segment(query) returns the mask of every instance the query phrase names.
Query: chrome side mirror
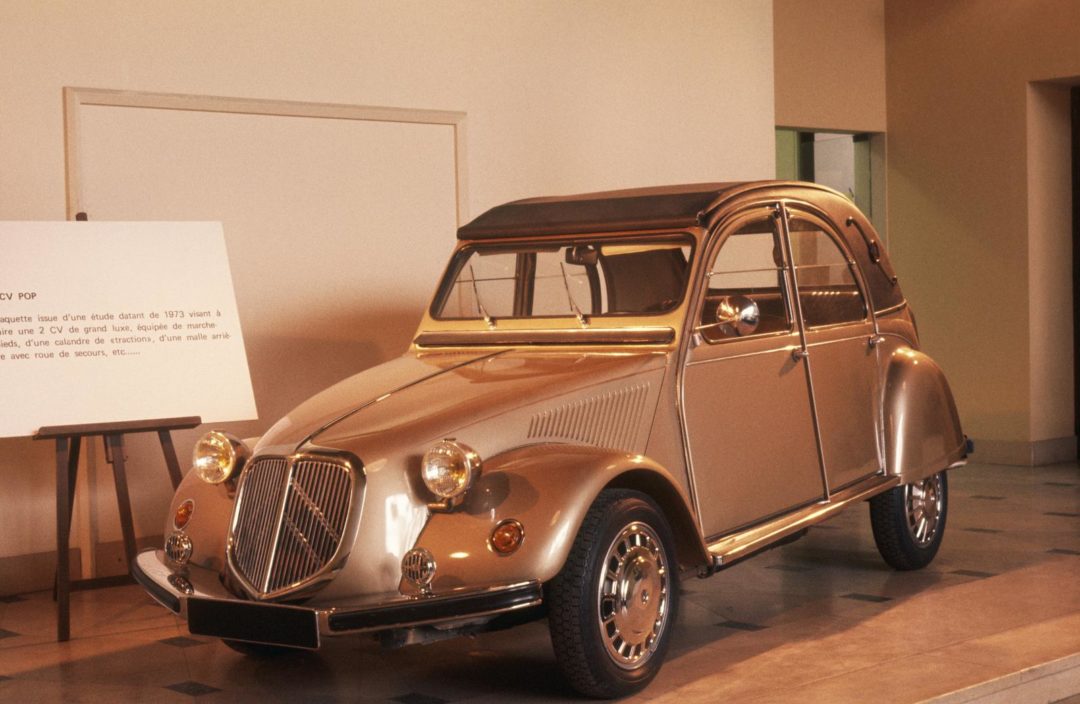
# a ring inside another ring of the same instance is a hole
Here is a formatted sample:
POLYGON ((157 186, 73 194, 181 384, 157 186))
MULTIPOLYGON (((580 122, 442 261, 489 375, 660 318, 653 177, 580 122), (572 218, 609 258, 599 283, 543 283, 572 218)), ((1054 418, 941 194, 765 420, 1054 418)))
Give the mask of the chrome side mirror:
POLYGON ((742 336, 752 334, 757 328, 760 321, 760 312, 757 303, 745 295, 733 295, 720 298, 717 305, 715 314, 716 324, 725 336, 742 336))

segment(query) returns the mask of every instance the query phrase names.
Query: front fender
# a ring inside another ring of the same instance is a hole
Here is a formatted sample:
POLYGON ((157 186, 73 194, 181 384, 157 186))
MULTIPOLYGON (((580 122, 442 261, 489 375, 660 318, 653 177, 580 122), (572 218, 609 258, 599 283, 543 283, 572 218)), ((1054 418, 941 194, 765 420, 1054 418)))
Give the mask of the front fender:
POLYGON ((166 538, 176 530, 173 522, 178 507, 186 500, 193 500, 194 509, 184 531, 192 542, 191 564, 220 572, 224 571, 225 543, 235 501, 235 493, 228 483, 210 484, 200 479, 194 471, 189 471, 183 478, 174 495, 165 521, 164 532, 166 538))
POLYGON ((952 465, 965 457, 965 443, 954 399, 943 372, 933 359, 919 351, 902 345, 891 353, 885 374, 884 403, 886 458, 888 474, 899 475, 906 484, 924 478, 952 465))
MULTIPOLYGON (((449 513, 433 513, 415 545, 431 551, 438 568, 431 589, 436 594, 461 587, 549 580, 561 570, 586 513, 598 494, 607 486, 665 487, 666 497, 655 497, 665 509, 674 531, 679 534, 679 523, 689 516, 688 501, 668 472, 649 458, 624 452, 558 444, 543 444, 514 449, 485 462, 482 474, 463 505, 449 513), (511 517, 524 525, 524 538, 520 549, 507 557, 490 550, 488 539, 496 524, 511 517), (681 509, 684 515, 671 515, 681 509)), ((408 593, 410 589, 403 581, 401 589, 408 593)))
MULTIPOLYGON (((174 517, 180 504, 189 499, 193 501, 194 509, 188 523, 183 529, 192 543, 191 564, 220 572, 224 572, 226 542, 235 502, 235 481, 213 485, 201 480, 194 471, 187 471, 173 496, 165 519, 164 534, 166 538, 175 531, 174 517)), ((250 437, 240 441, 250 450, 256 447, 261 437, 250 437)))

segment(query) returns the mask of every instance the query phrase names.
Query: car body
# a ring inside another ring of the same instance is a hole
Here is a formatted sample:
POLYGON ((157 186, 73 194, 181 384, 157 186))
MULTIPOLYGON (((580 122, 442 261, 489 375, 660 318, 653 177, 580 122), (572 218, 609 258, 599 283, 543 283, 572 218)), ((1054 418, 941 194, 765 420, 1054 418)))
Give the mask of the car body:
POLYGON ((458 248, 406 354, 351 377, 300 405, 253 442, 214 433, 196 447, 196 466, 177 490, 166 524, 166 549, 140 553, 132 572, 157 600, 186 619, 191 632, 216 636, 250 652, 277 646, 316 648, 326 636, 372 632, 397 645, 505 626, 547 615, 558 661, 572 684, 585 694, 612 698, 638 690, 656 674, 671 636, 681 572, 707 576, 745 557, 795 537, 849 505, 870 499, 875 538, 884 558, 900 570, 921 567, 934 557, 945 529, 947 469, 964 463, 968 448, 943 371, 920 348, 914 320, 877 233, 848 199, 825 187, 796 182, 753 182, 663 187, 519 201, 494 208, 458 230, 458 248))

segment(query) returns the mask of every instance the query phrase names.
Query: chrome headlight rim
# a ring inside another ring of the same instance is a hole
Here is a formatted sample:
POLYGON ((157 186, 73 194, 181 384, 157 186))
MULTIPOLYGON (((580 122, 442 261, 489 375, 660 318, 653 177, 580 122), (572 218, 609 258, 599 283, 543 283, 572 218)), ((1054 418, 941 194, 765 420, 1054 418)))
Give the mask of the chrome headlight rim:
POLYGON ((229 433, 213 430, 203 435, 195 444, 192 456, 192 467, 197 476, 205 482, 211 484, 222 484, 237 477, 251 455, 251 451, 243 441, 229 433))
POLYGON ((421 465, 421 478, 428 490, 440 500, 449 501, 460 500, 475 483, 481 472, 482 463, 479 454, 469 446, 452 438, 447 438, 435 444, 424 454, 421 465))

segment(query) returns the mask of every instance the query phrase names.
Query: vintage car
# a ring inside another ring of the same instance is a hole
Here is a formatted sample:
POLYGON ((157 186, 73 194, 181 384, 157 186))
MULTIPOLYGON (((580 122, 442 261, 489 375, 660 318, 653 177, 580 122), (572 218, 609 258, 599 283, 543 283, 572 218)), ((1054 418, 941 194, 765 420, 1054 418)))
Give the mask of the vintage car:
POLYGON ((963 464, 969 450, 945 376, 920 348, 914 317, 874 228, 846 197, 813 183, 754 182, 665 187, 517 201, 494 208, 458 230, 458 244, 407 354, 338 383, 296 408, 255 441, 211 431, 195 446, 194 466, 176 492, 166 523, 165 546, 138 554, 132 573, 156 600, 186 620, 191 633, 219 637, 243 653, 319 647, 325 637, 374 632, 388 645, 404 645, 547 618, 558 664, 574 689, 595 697, 618 697, 642 689, 659 670, 672 637, 682 574, 708 576, 767 548, 791 540, 850 505, 869 499, 874 538, 885 561, 900 570, 929 564, 941 544, 947 519, 947 469, 963 464))

